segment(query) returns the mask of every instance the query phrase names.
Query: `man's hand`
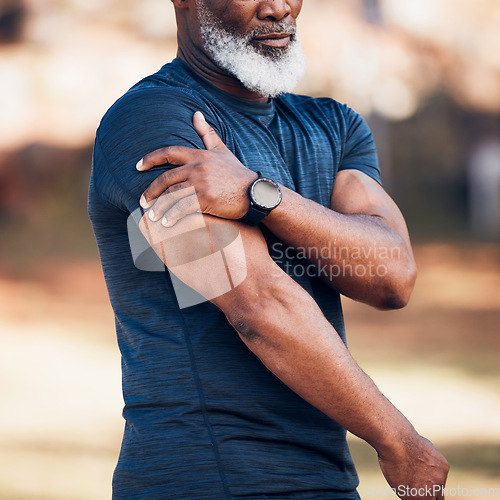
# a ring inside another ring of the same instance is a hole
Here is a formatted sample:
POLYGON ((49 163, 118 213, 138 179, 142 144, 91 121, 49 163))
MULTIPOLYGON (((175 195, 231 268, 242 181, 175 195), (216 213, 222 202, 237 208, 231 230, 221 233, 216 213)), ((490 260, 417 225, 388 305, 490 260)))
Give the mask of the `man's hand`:
POLYGON ((430 441, 415 433, 411 438, 399 441, 394 448, 383 454, 379 453, 379 463, 382 471, 388 483, 402 500, 428 499, 439 500, 444 500, 443 490, 445 485, 449 469, 449 465, 445 458, 433 445, 430 441))
POLYGON ((143 171, 158 165, 169 164, 178 166, 161 174, 146 190, 141 198, 141 207, 150 209, 148 215, 152 221, 160 221, 166 227, 171 227, 179 220, 189 214, 200 212, 227 219, 241 219, 249 209, 248 188, 258 175, 244 166, 231 152, 208 124, 201 112, 195 112, 193 119, 193 124, 203 141, 206 150, 174 146, 160 149, 148 154, 138 162, 137 169, 143 171), (194 187, 195 194, 190 193, 189 187, 194 187))

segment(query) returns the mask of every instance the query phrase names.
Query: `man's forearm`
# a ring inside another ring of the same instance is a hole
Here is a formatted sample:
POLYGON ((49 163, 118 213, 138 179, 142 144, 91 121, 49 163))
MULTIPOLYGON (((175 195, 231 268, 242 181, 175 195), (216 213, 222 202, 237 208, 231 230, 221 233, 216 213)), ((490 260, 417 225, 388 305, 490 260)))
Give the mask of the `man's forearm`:
POLYGON ((255 273, 240 286, 213 302, 221 308, 244 342, 260 359, 268 369, 299 395, 351 432, 365 440, 376 449, 381 469, 390 486, 398 490, 398 496, 405 500, 414 497, 400 492, 413 491, 432 491, 434 495, 420 494, 416 497, 443 500, 442 489, 445 483, 449 467, 445 459, 430 442, 418 434, 408 420, 385 398, 372 381, 359 367, 353 359, 335 330, 322 314, 312 297, 285 273, 277 274, 274 262, 265 261, 255 273))
POLYGON ((247 346, 261 359, 265 366, 302 397, 352 432, 377 447, 383 447, 385 438, 390 438, 392 432, 411 432, 411 426, 407 421, 378 390, 371 380, 356 364, 332 325, 328 322, 312 297, 297 283, 279 268, 269 255, 265 240, 257 228, 197 214, 184 218, 173 228, 167 229, 143 216, 141 229, 157 253, 176 276, 193 289, 207 297, 213 297, 212 302, 221 309, 247 346), (223 248, 226 265, 232 277, 247 275, 242 283, 219 296, 211 291, 222 289, 226 274, 209 267, 201 269, 197 264, 206 252, 216 255, 218 248, 223 248), (242 245, 227 245, 232 239, 230 233, 236 229, 242 245))
POLYGON ((387 450, 406 435, 413 435, 415 431, 409 422, 380 392, 372 381, 359 367, 353 359, 335 330, 326 319, 311 296, 270 261, 262 266, 259 272, 266 280, 254 276, 229 293, 212 301, 221 308, 244 342, 261 360, 267 368, 299 395, 350 431, 368 442, 380 452, 387 450))
POLYGON ((383 309, 399 308, 407 304, 415 278, 415 267, 409 242, 375 215, 343 214, 322 206, 285 188, 282 204, 264 220, 265 225, 279 238, 315 265, 320 275, 343 294, 352 298, 383 309))

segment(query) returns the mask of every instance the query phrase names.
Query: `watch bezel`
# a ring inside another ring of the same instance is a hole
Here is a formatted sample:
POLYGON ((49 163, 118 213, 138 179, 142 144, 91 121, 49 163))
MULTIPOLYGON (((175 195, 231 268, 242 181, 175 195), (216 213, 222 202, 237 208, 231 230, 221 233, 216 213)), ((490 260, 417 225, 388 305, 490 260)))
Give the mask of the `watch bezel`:
POLYGON ((273 180, 266 177, 259 177, 251 184, 249 192, 251 201, 254 206, 262 210, 269 211, 274 209, 281 203, 282 199, 282 192, 280 186, 273 180), (261 182, 269 183, 274 186, 278 194, 278 199, 276 203, 272 206, 264 206, 257 202, 255 198, 254 191, 256 185, 261 182))

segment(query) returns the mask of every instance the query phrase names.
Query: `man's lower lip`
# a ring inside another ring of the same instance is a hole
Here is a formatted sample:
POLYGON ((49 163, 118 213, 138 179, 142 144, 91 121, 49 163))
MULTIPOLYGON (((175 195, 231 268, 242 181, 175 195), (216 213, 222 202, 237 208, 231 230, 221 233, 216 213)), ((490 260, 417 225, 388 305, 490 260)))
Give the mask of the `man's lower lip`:
POLYGON ((282 48, 287 46, 290 41, 290 36, 286 36, 288 37, 280 38, 257 39, 253 39, 254 43, 264 46, 269 47, 271 47, 282 48))

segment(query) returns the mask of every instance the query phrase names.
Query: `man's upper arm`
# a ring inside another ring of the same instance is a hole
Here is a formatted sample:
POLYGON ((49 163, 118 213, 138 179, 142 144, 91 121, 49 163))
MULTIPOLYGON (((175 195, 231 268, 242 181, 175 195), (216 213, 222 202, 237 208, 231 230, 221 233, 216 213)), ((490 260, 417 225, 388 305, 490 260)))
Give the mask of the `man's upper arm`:
POLYGON ((331 200, 331 206, 332 210, 344 214, 358 214, 372 216, 376 216, 382 219, 386 225, 398 233, 409 245, 409 236, 403 216, 395 203, 379 183, 360 170, 352 169, 339 171, 333 189, 331 200))
POLYGON ((344 139, 343 157, 333 187, 330 206, 334 211, 344 214, 356 214, 376 216, 382 219, 387 226, 394 230, 409 243, 408 233, 404 219, 398 207, 382 187, 377 151, 373 135, 366 121, 357 113, 351 109, 345 107, 346 133, 344 139))
MULTIPOLYGON (((145 89, 130 93, 115 104, 105 116, 97 133, 96 149, 99 155, 98 174, 105 177, 106 182, 99 183, 104 193, 116 198, 114 192, 119 191, 121 200, 111 200, 116 206, 136 215, 139 211, 139 199, 146 187, 163 172, 173 166, 160 166, 144 171, 139 171, 135 168, 138 160, 151 151, 168 146, 185 146, 204 150, 204 143, 193 126, 193 114, 198 110, 203 112, 207 120, 222 138, 224 134, 217 125, 217 119, 206 105, 178 92, 165 89, 145 89)), ((248 226, 237 221, 229 221, 202 214, 193 214, 184 218, 171 228, 164 228, 160 222, 150 222, 147 213, 136 218, 140 231, 160 259, 179 280, 209 300, 214 300, 235 288, 244 281, 249 271, 253 275, 266 265, 274 268, 265 241, 257 227, 248 226)))
POLYGON ((138 160, 151 151, 168 146, 183 146, 204 149, 203 143, 193 126, 192 122, 194 111, 201 110, 211 124, 221 134, 216 117, 202 101, 198 102, 189 94, 166 88, 147 88, 135 90, 125 95, 113 105, 103 119, 97 133, 94 169, 100 196, 130 213, 139 207, 139 200, 142 193, 146 188, 158 175, 173 166, 160 166, 145 172, 138 172, 135 167, 138 160))
POLYGON ((364 173, 381 185, 380 172, 377 151, 373 134, 365 120, 357 113, 351 109, 344 106, 343 108, 345 121, 343 134, 342 156, 339 168, 339 173, 348 170, 356 170, 364 173))

